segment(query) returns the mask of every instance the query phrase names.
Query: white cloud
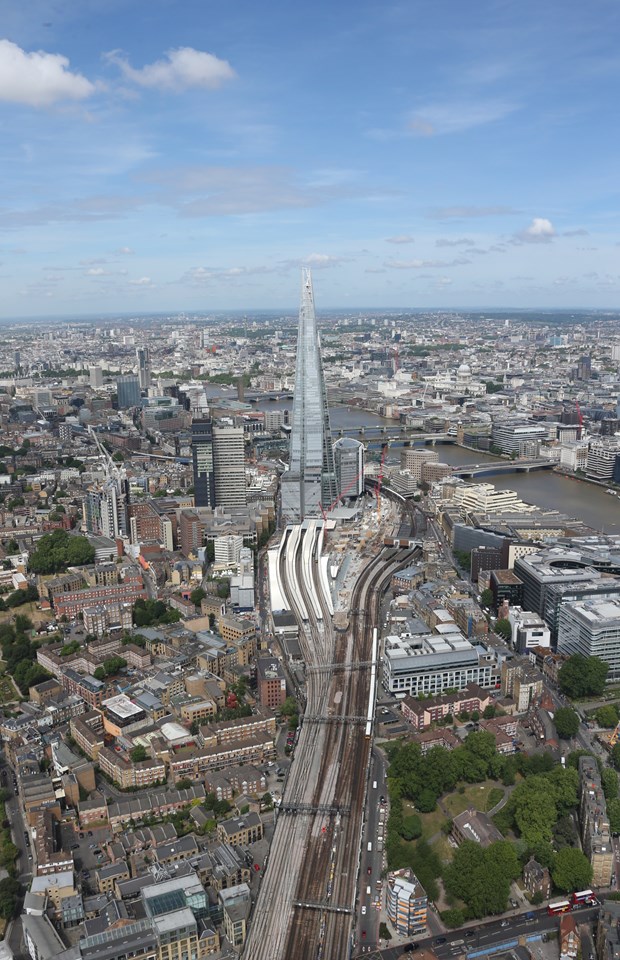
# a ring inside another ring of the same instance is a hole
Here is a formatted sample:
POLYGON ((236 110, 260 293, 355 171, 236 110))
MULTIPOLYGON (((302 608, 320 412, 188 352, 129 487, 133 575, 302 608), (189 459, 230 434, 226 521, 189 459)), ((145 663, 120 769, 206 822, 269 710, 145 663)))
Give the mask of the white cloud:
POLYGON ((164 58, 138 69, 133 68, 119 50, 107 54, 107 59, 118 66, 126 79, 142 87, 178 92, 193 87, 215 89, 236 76, 235 72, 228 62, 212 54, 189 47, 183 47, 167 51, 164 58))
POLYGON ((413 237, 409 235, 399 235, 385 238, 385 242, 393 244, 408 244, 416 242, 413 237))
POLYGON ((468 246, 472 246, 475 242, 471 239, 466 237, 464 238, 458 238, 454 239, 448 238, 442 238, 436 239, 435 243, 436 247, 445 247, 468 246))
POLYGON ((438 208, 434 208, 428 211, 426 216, 431 219, 437 219, 441 220, 450 219, 465 219, 482 217, 511 215, 517 213, 515 209, 505 206, 454 206, 438 208))
POLYGON ((563 236, 568 237, 589 236, 589 231, 584 228, 575 229, 564 231, 563 236))
POLYGON ((141 278, 134 280, 129 281, 130 284, 136 286, 148 286, 152 284, 152 281, 150 277, 141 277, 141 278))
POLYGON ((124 246, 119 248, 116 252, 119 254, 126 255, 131 255, 135 252, 128 246, 124 246))
POLYGON ((423 136, 429 136, 459 132, 500 120, 517 109, 517 105, 506 101, 498 100, 444 103, 432 104, 416 111, 409 121, 408 128, 414 135, 423 136))
POLYGON ((101 267, 92 267, 85 272, 89 276, 99 276, 106 275, 107 271, 101 267))
POLYGON ((90 96, 96 87, 85 76, 69 71, 69 61, 65 56, 40 51, 28 53, 9 40, 3 39, 0 43, 0 100, 24 104, 35 107, 46 107, 63 100, 81 100, 90 96))
POLYGON ((550 220, 538 217, 533 219, 531 223, 525 230, 521 231, 517 234, 517 238, 523 242, 538 243, 544 242, 545 243, 550 242, 555 235, 555 230, 550 220))
POLYGON ((386 262, 384 266, 395 269, 412 269, 435 268, 444 268, 469 264, 471 261, 465 258, 459 258, 451 261, 435 260, 427 260, 417 259, 406 261, 398 261, 394 260, 386 262))

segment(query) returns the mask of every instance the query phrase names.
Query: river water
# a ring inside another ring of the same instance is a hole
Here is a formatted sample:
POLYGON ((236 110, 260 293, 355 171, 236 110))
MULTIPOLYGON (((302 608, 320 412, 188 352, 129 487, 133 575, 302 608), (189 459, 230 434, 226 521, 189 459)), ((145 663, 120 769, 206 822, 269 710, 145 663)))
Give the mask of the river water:
MULTIPOLYGON (((610 533, 620 534, 620 498, 606 494, 604 489, 547 471, 541 471, 527 474, 491 475, 480 479, 494 484, 497 488, 515 490, 521 499, 547 509, 554 509, 580 520, 594 529, 610 533)), ((394 428, 395 422, 354 407, 330 406, 330 418, 332 430, 336 435, 338 430, 374 426, 394 428)), ((464 449, 452 444, 438 444, 436 448, 440 460, 453 466, 494 461, 496 458, 481 452, 464 449)), ((255 410, 292 409, 292 400, 263 401, 252 406, 255 410)), ((387 462, 398 463, 400 456, 400 448, 392 447, 387 462)))

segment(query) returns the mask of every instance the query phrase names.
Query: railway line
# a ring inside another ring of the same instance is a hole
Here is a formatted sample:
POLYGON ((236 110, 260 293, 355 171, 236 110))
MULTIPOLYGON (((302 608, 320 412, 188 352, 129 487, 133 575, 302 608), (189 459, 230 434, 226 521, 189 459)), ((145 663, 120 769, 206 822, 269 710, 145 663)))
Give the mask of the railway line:
POLYGON ((367 721, 372 673, 373 633, 382 594, 393 573, 409 561, 412 551, 393 548, 385 549, 367 565, 353 590, 349 630, 339 635, 333 630, 330 606, 321 582, 320 550, 322 537, 316 536, 311 527, 285 530, 287 541, 279 552, 279 576, 283 591, 299 625, 299 638, 307 674, 305 714, 312 720, 301 725, 265 874, 254 912, 244 955, 249 960, 286 960, 301 957, 311 960, 340 960, 350 955, 363 813, 371 737, 367 721), (347 664, 360 664, 358 669, 346 669, 347 664))

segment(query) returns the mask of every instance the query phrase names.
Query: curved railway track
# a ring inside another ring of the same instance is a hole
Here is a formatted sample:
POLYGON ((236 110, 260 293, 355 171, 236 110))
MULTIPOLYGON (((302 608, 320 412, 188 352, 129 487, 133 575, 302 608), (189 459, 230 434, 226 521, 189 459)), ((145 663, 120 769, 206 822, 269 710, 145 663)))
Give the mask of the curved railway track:
POLYGON ((307 670, 306 708, 269 856, 269 861, 254 912, 244 955, 249 960, 340 960, 350 955, 362 821, 371 741, 366 738, 364 723, 344 719, 366 717, 371 671, 365 665, 371 657, 372 635, 382 594, 393 573, 411 558, 411 550, 385 549, 367 565, 353 589, 349 630, 337 637, 320 591, 318 558, 313 557, 314 598, 321 604, 322 620, 318 617, 303 574, 302 541, 300 537, 294 560, 294 577, 300 597, 287 578, 287 564, 282 550, 280 572, 288 601, 299 625, 299 640, 307 670))

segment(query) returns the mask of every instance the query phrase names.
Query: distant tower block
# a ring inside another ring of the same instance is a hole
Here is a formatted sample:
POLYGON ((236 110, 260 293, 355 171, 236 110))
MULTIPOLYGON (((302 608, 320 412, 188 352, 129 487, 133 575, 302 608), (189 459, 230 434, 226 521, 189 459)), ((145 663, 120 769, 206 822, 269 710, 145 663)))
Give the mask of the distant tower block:
POLYGON ((338 495, 325 384, 321 360, 320 341, 316 323, 311 271, 305 268, 302 272, 302 294, 299 321, 289 469, 282 477, 281 492, 281 510, 283 523, 297 523, 308 517, 319 516, 335 502, 338 495))
POLYGON ((239 377, 237 381, 237 397, 239 402, 244 402, 245 392, 245 385, 243 377, 239 377))

